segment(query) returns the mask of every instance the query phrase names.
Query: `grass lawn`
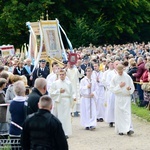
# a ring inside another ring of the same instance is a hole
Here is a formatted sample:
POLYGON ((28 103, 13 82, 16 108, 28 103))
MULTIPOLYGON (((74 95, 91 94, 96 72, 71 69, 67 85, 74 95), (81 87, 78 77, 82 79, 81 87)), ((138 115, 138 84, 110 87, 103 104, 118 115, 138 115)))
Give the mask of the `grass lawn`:
POLYGON ((150 110, 146 109, 148 108, 142 107, 138 107, 137 105, 133 104, 132 105, 132 114, 136 114, 135 115, 142 118, 143 119, 148 120, 146 121, 150 122, 150 110))

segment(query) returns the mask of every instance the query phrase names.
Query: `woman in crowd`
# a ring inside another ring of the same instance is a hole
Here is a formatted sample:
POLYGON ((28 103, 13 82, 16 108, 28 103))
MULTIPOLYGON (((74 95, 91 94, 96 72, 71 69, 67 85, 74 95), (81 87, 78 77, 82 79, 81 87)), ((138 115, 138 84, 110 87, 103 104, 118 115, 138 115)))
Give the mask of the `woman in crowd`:
MULTIPOLYGON (((22 81, 18 81, 14 83, 13 88, 13 89, 15 96, 13 99, 13 100, 10 104, 9 110, 11 115, 11 121, 9 133, 11 139, 18 138, 19 138, 21 134, 21 130, 23 123, 25 119, 25 109, 24 105, 25 101, 27 98, 25 95, 26 88, 24 82, 22 81)), ((12 144, 12 150, 15 150, 15 147, 14 149, 12 144)))
POLYGON ((26 88, 26 90, 25 94, 28 96, 31 91, 31 89, 28 85, 27 83, 27 79, 25 75, 21 75, 23 76, 20 76, 22 81, 23 81, 26 88))
POLYGON ((15 96, 13 90, 13 85, 16 81, 21 80, 21 77, 18 75, 11 75, 9 79, 11 84, 9 86, 7 90, 6 91, 5 101, 9 103, 15 96))
MULTIPOLYGON (((132 79, 133 80, 135 89, 136 89, 136 83, 135 84, 136 80, 136 76, 135 78, 132 74, 137 72, 137 68, 135 60, 130 60, 129 62, 130 66, 128 72, 127 71, 128 74, 132 79)), ((131 98, 135 104, 136 103, 137 103, 136 97, 137 99, 137 91, 135 90, 133 94, 132 93, 131 98)))
MULTIPOLYGON (((9 81, 9 75, 6 71, 2 71, 0 74, 0 78, 3 78, 7 80, 8 81, 9 81)), ((8 83, 7 83, 6 87, 3 89, 6 94, 6 91, 8 87, 8 83)))
POLYGON ((8 125, 6 121, 6 118, 7 106, 3 104, 5 104, 5 94, 3 90, 6 86, 7 82, 7 80, 3 78, 0 78, 0 138, 7 138, 8 136, 8 125))
POLYGON ((8 68, 9 66, 8 71, 12 73, 13 73, 14 68, 13 63, 11 60, 8 62, 8 68))
POLYGON ((19 61, 17 65, 14 69, 14 70, 13 74, 20 75, 22 75, 22 72, 24 64, 21 60, 20 63, 19 61))
MULTIPOLYGON (((13 87, 14 83, 22 79, 21 78, 19 75, 11 75, 9 79, 11 84, 9 85, 6 91, 5 100, 5 102, 9 104, 13 99, 15 96, 13 89, 13 87)), ((8 110, 9 110, 9 106, 8 106, 6 119, 9 124, 10 120, 10 114, 8 110)))
MULTIPOLYGON (((150 67, 150 62, 149 62, 145 64, 145 69, 146 69, 143 74, 141 78, 140 77, 140 82, 143 84, 149 82, 148 75, 149 77, 150 67)), ((147 106, 150 100, 150 91, 146 91, 146 89, 143 89, 144 93, 144 102, 146 106, 147 106)))

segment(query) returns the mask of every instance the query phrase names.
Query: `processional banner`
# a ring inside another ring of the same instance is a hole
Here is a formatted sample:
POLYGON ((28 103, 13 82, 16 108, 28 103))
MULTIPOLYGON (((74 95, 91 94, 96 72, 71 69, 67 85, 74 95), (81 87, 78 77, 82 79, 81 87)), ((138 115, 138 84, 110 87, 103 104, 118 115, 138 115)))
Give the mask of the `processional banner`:
POLYGON ((54 58, 61 59, 62 57, 62 50, 59 37, 58 24, 56 20, 49 20, 45 21, 41 21, 41 26, 43 33, 44 40, 44 44, 46 48, 46 50, 47 56, 51 56, 49 57, 54 58))
POLYGON ((37 57, 38 50, 40 46, 40 36, 39 27, 39 23, 37 22, 34 22, 30 23, 30 24, 32 31, 30 31, 30 35, 29 48, 29 56, 32 58, 36 59, 37 57))

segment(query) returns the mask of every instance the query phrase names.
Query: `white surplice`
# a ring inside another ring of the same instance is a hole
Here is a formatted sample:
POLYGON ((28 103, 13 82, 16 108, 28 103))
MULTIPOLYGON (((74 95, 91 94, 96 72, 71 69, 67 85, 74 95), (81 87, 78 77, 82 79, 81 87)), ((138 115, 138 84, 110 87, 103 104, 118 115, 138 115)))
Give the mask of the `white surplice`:
POLYGON ((57 80, 51 85, 50 92, 51 98, 54 100, 55 104, 54 103, 55 107, 53 111, 53 114, 61 121, 63 129, 64 129, 65 135, 69 135, 68 136, 72 134, 72 130, 70 110, 71 107, 73 102, 73 96, 74 94, 71 82, 70 81, 66 79, 63 81, 59 79, 57 80), (60 93, 60 89, 62 88, 66 90, 65 91, 64 93, 60 93))
MULTIPOLYGON (((53 72, 49 74, 46 79, 47 83, 47 88, 48 94, 51 98, 50 92, 50 89, 52 85, 52 83, 56 81, 57 79, 57 74, 56 74, 53 72)), ((55 106, 55 103, 53 99, 52 100, 52 105, 53 103, 51 113, 53 114, 55 106)))
POLYGON ((96 88, 97 95, 96 104, 97 118, 98 119, 102 118, 103 120, 104 118, 104 114, 105 110, 104 106, 105 94, 104 85, 102 81, 103 76, 103 72, 102 71, 98 71, 97 73, 97 71, 93 71, 92 74, 92 78, 97 85, 97 90, 96 88), (97 79, 99 80, 97 83, 97 79))
POLYGON ((68 68, 66 74, 72 84, 73 89, 75 93, 74 97, 76 98, 76 102, 75 100, 72 110, 72 112, 75 112, 80 110, 79 106, 80 108, 80 99, 79 84, 79 78, 82 78, 84 76, 84 72, 85 71, 81 70, 81 74, 76 67, 72 68, 68 68))
POLYGON ((56 74, 53 72, 49 74, 46 79, 47 83, 47 91, 49 92, 50 89, 52 84, 57 78, 57 74, 56 74))
POLYGON ((91 81, 86 77, 85 77, 81 80, 80 84, 80 88, 81 100, 81 105, 80 109, 81 115, 80 113, 81 118, 80 116, 81 121, 81 125, 85 127, 96 126, 96 117, 97 119, 96 110, 96 101, 97 97, 96 90, 97 89, 96 84, 92 79, 91 81), (94 95, 94 97, 93 98, 89 98, 90 93, 93 93, 94 95), (90 84, 92 85, 91 89, 90 90, 87 86, 90 84))
POLYGON ((114 69, 110 71, 109 71, 106 77, 105 81, 106 83, 107 94, 106 98, 107 96, 105 111, 105 122, 109 123, 113 122, 114 124, 115 120, 114 115, 115 99, 115 95, 110 89, 110 81, 111 81, 113 77, 117 75, 117 71, 114 69))
POLYGON ((112 79, 110 85, 110 89, 115 95, 115 131, 118 133, 126 133, 130 130, 131 130, 132 123, 131 122, 131 95, 134 91, 135 90, 134 86, 133 81, 129 75, 127 73, 123 72, 123 74, 121 76, 118 74, 112 79), (120 85, 121 82, 125 82, 126 85, 125 86, 121 88, 120 85), (132 90, 128 90, 125 88, 130 87, 131 89, 132 90))

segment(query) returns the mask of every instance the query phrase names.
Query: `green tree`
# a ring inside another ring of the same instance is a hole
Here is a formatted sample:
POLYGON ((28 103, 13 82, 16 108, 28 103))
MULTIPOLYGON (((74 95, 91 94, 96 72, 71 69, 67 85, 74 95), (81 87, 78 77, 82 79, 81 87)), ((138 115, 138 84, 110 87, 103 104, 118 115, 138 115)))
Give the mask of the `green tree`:
POLYGON ((107 33, 106 34, 108 41, 108 42, 111 41, 114 43, 122 43, 130 41, 141 40, 138 34, 140 30, 140 25, 150 20, 150 16, 148 15, 150 11, 150 4, 148 1, 144 0, 132 0, 134 1, 128 0, 115 0, 115 1, 107 3, 105 3, 103 11, 106 17, 110 22, 106 29, 107 33))
POLYGON ((110 43, 123 43, 135 41, 148 41, 150 38, 150 27, 149 23, 150 19, 150 0, 81 0, 57 0, 53 1, 49 0, 6 0, 8 1, 0 0, 0 44, 7 44, 5 43, 14 44, 16 48, 24 43, 28 43, 29 34, 28 29, 26 26, 26 21, 35 22, 40 19, 42 13, 46 14, 47 9, 49 14, 50 19, 58 18, 62 27, 63 27, 72 43, 75 48, 82 45, 87 46, 91 43, 95 45, 110 43))
POLYGON ((87 46, 90 42, 96 45, 107 43, 125 43, 127 42, 147 40, 150 39, 148 35, 146 36, 141 36, 145 33, 145 29, 150 31, 150 26, 148 26, 150 18, 149 14, 150 12, 150 2, 147 0, 90 0, 83 0, 85 1, 77 0, 58 0, 54 6, 55 12, 53 12, 57 17, 67 32, 74 46, 78 46, 83 45, 87 46), (58 6, 60 8, 60 12, 56 7, 58 6))
POLYGON ((7 0, 7 2, 3 1, 0 1, 0 10, 1 8, 0 23, 0 44, 12 44, 16 46, 14 47, 21 47, 24 43, 28 43, 29 35, 28 29, 26 26, 26 22, 29 21, 34 22, 39 20, 42 13, 47 9, 48 5, 54 4, 49 0, 50 1, 44 0, 7 0))

